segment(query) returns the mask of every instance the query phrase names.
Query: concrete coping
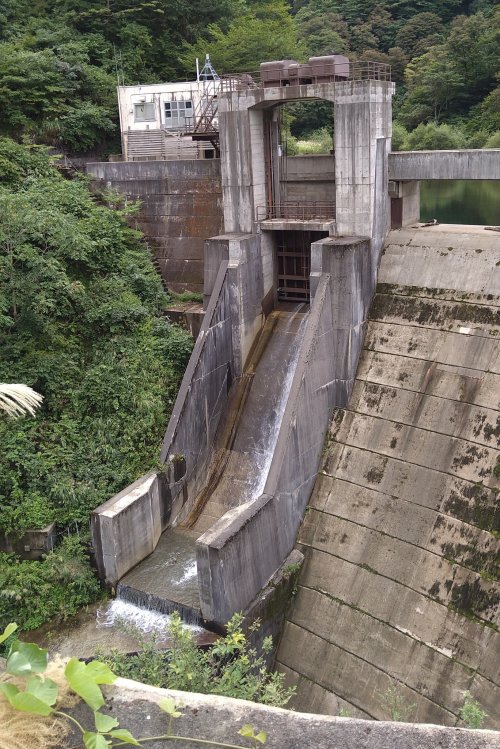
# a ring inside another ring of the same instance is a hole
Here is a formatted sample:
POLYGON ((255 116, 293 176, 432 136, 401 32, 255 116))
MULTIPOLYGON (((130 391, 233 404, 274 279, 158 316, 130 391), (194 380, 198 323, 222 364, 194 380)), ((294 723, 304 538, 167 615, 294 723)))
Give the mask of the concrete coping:
MULTIPOLYGON (((119 678, 113 686, 104 687, 105 696, 112 705, 110 712, 120 721, 120 726, 129 729, 137 738, 163 735, 168 727, 168 719, 157 704, 167 697, 173 698, 182 715, 173 722, 173 733, 179 736, 208 739, 217 742, 249 747, 249 742, 237 733, 245 725, 250 724, 256 732, 265 731, 267 735, 266 745, 270 749, 301 749, 308 746, 318 749, 418 749, 500 749, 500 733, 488 730, 479 730, 431 725, 374 721, 295 712, 226 697, 166 690, 119 678)), ((81 703, 70 711, 87 725, 89 720, 89 709, 81 703)), ((165 749, 166 741, 148 742, 151 749, 165 749)), ((193 744, 189 741, 176 740, 175 744, 181 749, 189 749, 193 744)), ((73 737, 68 737, 64 746, 73 746, 73 737)))
POLYGON ((227 543, 232 538, 239 534, 242 528, 248 523, 272 500, 272 496, 267 494, 263 494, 256 498, 228 511, 197 539, 196 543, 203 546, 209 546, 215 549, 222 549, 227 543))
POLYGON ((112 518, 121 512, 136 501, 139 497, 148 492, 152 484, 157 479, 157 472, 153 470, 144 475, 102 504, 94 510, 94 514, 98 514, 107 517, 112 518))

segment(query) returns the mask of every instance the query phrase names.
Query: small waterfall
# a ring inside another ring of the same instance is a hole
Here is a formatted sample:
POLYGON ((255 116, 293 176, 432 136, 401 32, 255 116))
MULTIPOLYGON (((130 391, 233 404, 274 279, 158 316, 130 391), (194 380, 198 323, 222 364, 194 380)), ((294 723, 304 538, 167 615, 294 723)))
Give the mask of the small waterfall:
MULTIPOLYGON (((200 611, 189 606, 185 606, 177 601, 170 601, 165 598, 118 582, 115 602, 127 606, 123 610, 127 617, 127 621, 135 626, 135 622, 130 620, 127 611, 139 622, 147 624, 151 616, 151 626, 153 626, 156 616, 160 616, 164 620, 163 628, 167 625, 170 617, 175 611, 179 613, 183 622, 191 626, 203 628, 203 620, 200 611)), ((180 578, 177 585, 182 585, 180 578)))
MULTIPOLYGON (((123 623, 147 634, 165 635, 165 631, 170 621, 170 615, 152 610, 143 608, 120 598, 116 598, 97 611, 97 628, 112 628, 123 623)), ((196 625, 184 625, 196 632, 202 631, 202 628, 196 625)))
MULTIPOLYGON (((272 410, 266 430, 260 443, 262 458, 258 461, 250 499, 257 499, 262 493, 266 483, 277 442, 294 375, 307 322, 307 315, 304 315, 297 332, 287 360, 282 364, 286 370, 281 390, 272 410)), ((286 328, 286 333, 290 330, 302 306, 291 315, 286 328)))

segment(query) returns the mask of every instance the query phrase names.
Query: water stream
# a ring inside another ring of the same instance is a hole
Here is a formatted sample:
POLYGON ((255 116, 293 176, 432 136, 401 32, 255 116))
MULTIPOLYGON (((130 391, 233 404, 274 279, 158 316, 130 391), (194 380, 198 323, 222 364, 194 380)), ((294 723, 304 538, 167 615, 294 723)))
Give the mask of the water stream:
POLYGON ((98 628, 114 627, 122 619, 147 633, 164 631, 170 614, 176 609, 187 624, 197 627, 203 624, 199 600, 195 543, 197 538, 229 509, 258 498, 262 493, 269 473, 294 375, 307 320, 306 305, 297 303, 292 310, 277 310, 270 315, 264 329, 261 350, 257 352, 251 365, 251 384, 243 408, 234 417, 234 439, 228 449, 228 460, 212 494, 192 528, 180 527, 169 529, 163 533, 154 552, 122 578, 117 587, 117 599, 98 613, 98 628))

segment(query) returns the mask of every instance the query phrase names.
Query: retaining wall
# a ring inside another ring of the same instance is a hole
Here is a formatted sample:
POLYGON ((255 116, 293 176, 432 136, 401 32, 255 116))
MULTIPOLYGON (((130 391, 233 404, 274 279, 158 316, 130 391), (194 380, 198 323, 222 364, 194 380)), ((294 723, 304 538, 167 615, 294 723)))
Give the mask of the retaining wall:
POLYGON ((223 230, 221 184, 219 159, 209 160, 154 161, 135 162, 93 163, 87 164, 87 171, 93 178, 92 187, 97 190, 112 189, 142 203, 141 212, 133 219, 151 244, 158 268, 167 287, 178 293, 186 289, 197 292, 203 292, 203 266, 204 240, 209 237, 219 235, 223 230))
POLYGON ((202 469, 208 459, 213 438, 224 407, 232 375, 233 361, 230 288, 227 279, 227 261, 221 263, 214 287, 214 292, 179 391, 163 444, 161 459, 166 464, 165 473, 149 475, 140 479, 92 512, 92 532, 98 565, 102 579, 113 585, 130 569, 153 551, 163 530, 176 519, 196 492, 202 469))

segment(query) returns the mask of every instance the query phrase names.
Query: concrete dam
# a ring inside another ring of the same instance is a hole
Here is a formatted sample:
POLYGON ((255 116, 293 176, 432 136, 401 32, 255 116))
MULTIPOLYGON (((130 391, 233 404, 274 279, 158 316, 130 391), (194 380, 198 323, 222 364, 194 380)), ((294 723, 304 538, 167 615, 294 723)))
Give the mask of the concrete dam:
MULTIPOLYGON (((161 470, 151 472, 95 510, 91 522, 100 577, 130 600, 161 609, 179 608, 186 616, 219 630, 236 611, 262 616, 265 630, 278 634, 284 615, 283 601, 277 604, 280 581, 304 562, 275 661, 297 687, 296 709, 336 714, 344 707, 353 715, 387 720, 381 696, 394 684, 419 721, 455 724, 466 690, 486 709, 488 725, 498 726, 498 510, 498 317, 500 245, 498 234, 480 229, 405 228, 418 222, 418 169, 429 172, 429 164, 390 161, 392 84, 383 70, 353 67, 349 78, 282 87, 230 81, 218 94, 221 161, 144 161, 89 165, 96 188, 113 187, 144 202, 140 219, 168 288, 204 290, 204 319, 163 441, 161 470), (335 121, 333 153, 329 156, 289 159, 285 170, 280 150, 279 109, 285 103, 312 99, 331 102, 335 121)), ((459 158, 452 167, 470 175, 470 159, 459 158)), ((500 152, 490 152, 497 175, 500 152)))

